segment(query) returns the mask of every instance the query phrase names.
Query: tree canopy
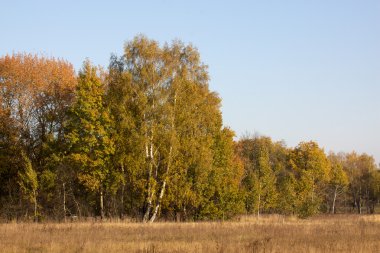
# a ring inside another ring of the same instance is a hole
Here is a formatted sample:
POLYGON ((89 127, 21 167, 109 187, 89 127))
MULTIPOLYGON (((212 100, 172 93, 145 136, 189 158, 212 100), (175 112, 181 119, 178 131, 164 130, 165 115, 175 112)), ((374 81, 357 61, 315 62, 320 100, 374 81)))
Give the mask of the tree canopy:
POLYGON ((197 220, 221 220, 244 214, 258 215, 276 213, 306 217, 319 213, 341 213, 346 212, 375 213, 380 194, 380 171, 373 158, 367 154, 347 153, 327 153, 314 141, 302 142, 293 148, 264 136, 246 136, 237 140, 233 130, 223 125, 220 96, 208 88, 209 75, 197 49, 178 40, 161 45, 156 41, 140 35, 125 44, 123 56, 112 55, 108 69, 97 68, 87 59, 77 74, 71 64, 63 60, 28 54, 7 55, 0 58, 0 217, 6 219, 50 219, 65 220, 69 216, 85 217, 89 216, 129 218, 145 222, 153 222, 158 219, 182 221, 197 220))

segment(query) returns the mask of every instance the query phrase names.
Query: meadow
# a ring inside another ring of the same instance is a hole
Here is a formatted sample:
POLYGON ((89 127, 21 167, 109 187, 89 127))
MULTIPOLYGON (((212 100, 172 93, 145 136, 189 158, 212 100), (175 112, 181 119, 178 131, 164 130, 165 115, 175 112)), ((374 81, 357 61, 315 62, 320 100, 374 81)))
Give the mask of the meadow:
POLYGON ((219 222, 176 223, 170 222, 159 222, 152 224, 146 224, 122 221, 90 222, 79 222, 55 223, 51 222, 43 223, 19 223, 13 222, 0 224, 0 252, 7 252, 147 252, 258 252, 380 252, 380 215, 370 215, 366 216, 350 215, 320 216, 308 219, 301 219, 274 215, 272 216, 264 216, 259 219, 248 216, 242 216, 233 221, 219 222))

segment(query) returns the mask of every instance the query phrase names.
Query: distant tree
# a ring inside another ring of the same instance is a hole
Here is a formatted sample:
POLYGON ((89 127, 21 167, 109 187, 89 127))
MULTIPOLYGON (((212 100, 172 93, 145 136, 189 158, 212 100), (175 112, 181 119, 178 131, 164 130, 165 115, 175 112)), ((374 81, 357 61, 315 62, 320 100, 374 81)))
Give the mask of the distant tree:
POLYGON ((22 154, 22 158, 24 162, 24 171, 20 171, 18 172, 19 180, 18 182, 23 193, 27 200, 28 200, 33 204, 34 208, 34 220, 37 221, 37 211, 38 205, 37 200, 38 190, 39 182, 38 184, 37 174, 35 170, 33 169, 32 164, 29 158, 23 153, 22 154))
POLYGON ((234 154, 237 145, 233 142, 234 132, 228 128, 224 128, 216 138, 214 149, 214 167, 219 180, 216 183, 217 189, 216 194, 221 197, 217 200, 218 208, 222 213, 222 218, 230 218, 237 214, 244 212, 244 190, 242 184, 244 169, 243 164, 237 155, 234 154))
POLYGON ((380 169, 378 166, 376 169, 371 172, 370 183, 370 190, 369 197, 370 201, 368 204, 370 213, 374 213, 375 211, 375 206, 378 202, 379 204, 380 196, 380 169))
POLYGON ((278 194, 276 186, 277 185, 276 168, 282 167, 272 158, 277 158, 273 151, 274 145, 269 137, 255 137, 253 138, 248 138, 244 139, 239 142, 239 152, 244 164, 245 170, 244 184, 246 188, 247 194, 246 207, 248 211, 255 210, 258 216, 260 215, 260 210, 268 211, 276 209, 278 194))
POLYGON ((114 144, 111 135, 111 120, 108 109, 105 106, 104 101, 105 89, 97 73, 97 68, 91 66, 90 62, 86 61, 79 75, 75 101, 70 111, 70 116, 67 128, 67 134, 66 134, 69 150, 68 160, 72 165, 76 171, 79 182, 85 186, 88 190, 99 194, 99 205, 101 218, 104 218, 104 191, 110 187, 107 180, 112 171, 110 165, 111 157, 115 150, 114 144))
POLYGON ((5 203, 8 202, 10 206, 18 203, 15 200, 18 193, 16 189, 20 188, 19 187, 17 182, 18 172, 23 166, 22 158, 20 160, 21 149, 18 132, 17 126, 15 122, 12 118, 9 110, 4 110, 0 108, 0 176, 0 207, 5 206, 5 203))
POLYGON ((373 200, 371 197, 372 186, 371 181, 372 181, 372 177, 377 168, 373 157, 366 154, 365 153, 360 155, 354 152, 347 154, 346 155, 343 166, 348 176, 349 180, 349 192, 351 196, 353 206, 361 215, 363 206, 366 206, 367 213, 371 212, 371 206, 373 206, 373 200))
POLYGON ((348 189, 346 189, 348 185, 348 178, 346 173, 343 169, 343 162, 342 157, 333 153, 330 153, 328 157, 329 160, 331 165, 329 187, 332 192, 333 197, 332 198, 332 202, 331 213, 335 214, 336 210, 336 201, 338 196, 343 194, 348 189))
MULTIPOLYGON (((222 204, 222 191, 216 187, 221 185, 221 180, 227 180, 227 174, 222 172, 236 169, 232 164, 234 159, 232 135, 223 130, 220 108, 220 97, 208 90, 208 77, 206 66, 201 63, 199 53, 191 46, 186 46, 178 40, 160 47, 158 43, 143 36, 139 36, 126 44, 124 56, 120 58, 112 57, 110 67, 108 98, 109 104, 116 123, 116 142, 117 150, 115 155, 118 168, 123 171, 125 183, 118 188, 127 203, 122 206, 129 206, 133 213, 143 212, 142 218, 144 222, 153 222, 160 212, 180 218, 193 217, 197 219, 221 217, 229 212, 227 203, 222 204), (226 156, 227 161, 217 161, 221 156, 226 156)), ((231 185, 231 189, 238 189, 238 185, 231 185)), ((236 178, 237 172, 231 179, 236 178)))
MULTIPOLYGON (((37 181, 41 180, 40 175, 47 175, 48 171, 55 173, 54 167, 48 168, 52 156, 58 152, 59 148, 63 146, 63 126, 66 119, 66 112, 72 101, 72 95, 76 81, 74 70, 71 64, 63 60, 24 53, 8 55, 0 57, 0 115, 2 124, 0 135, 3 136, 0 146, 0 164, 4 164, 1 169, 2 189, 0 194, 5 211, 9 218, 20 216, 22 211, 18 203, 20 190, 17 186, 18 171, 23 171, 25 161, 21 158, 23 153, 31 163, 33 169, 37 174, 37 181)), ((49 191, 43 191, 40 187, 38 196, 41 207, 45 206, 52 210, 58 195, 52 193, 56 190, 55 181, 49 191), (57 196, 53 198, 47 196, 57 196)), ((45 184, 39 184, 42 188, 45 184)), ((42 207, 39 211, 43 211, 42 207)))
POLYGON ((52 135, 58 139, 63 137, 63 124, 65 120, 67 109, 70 105, 75 84, 75 77, 72 65, 63 60, 51 59, 28 54, 16 54, 0 58, 0 77, 2 104, 3 110, 9 110, 12 117, 20 132, 20 136, 23 144, 27 146, 27 155, 36 159, 44 155, 42 147, 49 135, 52 135))
POLYGON ((331 166, 323 150, 314 142, 301 142, 290 154, 290 165, 294 172, 297 180, 296 188, 297 196, 296 206, 297 212, 300 216, 309 216, 319 212, 322 202, 324 192, 324 188, 329 179, 331 166))
POLYGON ((62 218, 73 215, 127 216, 140 219, 144 222, 153 222, 160 217, 179 220, 206 220, 227 219, 239 213, 269 213, 294 214, 305 217, 321 212, 336 212, 345 203, 351 202, 351 211, 373 213, 380 198, 380 171, 372 156, 354 153, 326 155, 316 142, 302 142, 294 148, 287 148, 283 142, 274 142, 267 136, 244 137, 235 143, 233 130, 223 126, 220 97, 209 89, 209 77, 206 65, 202 63, 198 50, 177 40, 161 45, 156 41, 140 35, 125 44, 123 57, 112 56, 108 71, 93 66, 87 60, 77 76, 71 64, 63 60, 28 54, 14 54, 0 57, 0 218, 14 219, 33 215, 36 221, 39 217, 62 218))
POLYGON ((279 174, 278 181, 278 186, 279 196, 277 204, 277 209, 279 213, 290 215, 288 214, 297 214, 297 210, 296 206, 298 197, 297 190, 297 180, 294 174, 291 170, 284 170, 279 174))

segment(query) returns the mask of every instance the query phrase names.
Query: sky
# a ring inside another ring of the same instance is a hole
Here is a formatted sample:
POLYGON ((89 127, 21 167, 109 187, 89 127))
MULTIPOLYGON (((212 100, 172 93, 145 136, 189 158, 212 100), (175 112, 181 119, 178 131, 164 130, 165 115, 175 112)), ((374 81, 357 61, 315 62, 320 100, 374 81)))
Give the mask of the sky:
POLYGON ((166 0, 146 1, 38 1, 6 1, 0 0, 0 56, 17 52, 37 53, 67 59, 78 70, 87 57, 95 64, 107 67, 111 53, 123 55, 123 44, 141 33, 161 43, 179 39, 198 48, 203 62, 209 66, 210 88, 222 97, 222 110, 224 123, 236 132, 237 137, 256 133, 272 137, 276 141, 282 140, 292 148, 302 141, 316 141, 327 151, 369 153, 380 163, 380 0, 348 0, 230 1, 173 1, 166 0))

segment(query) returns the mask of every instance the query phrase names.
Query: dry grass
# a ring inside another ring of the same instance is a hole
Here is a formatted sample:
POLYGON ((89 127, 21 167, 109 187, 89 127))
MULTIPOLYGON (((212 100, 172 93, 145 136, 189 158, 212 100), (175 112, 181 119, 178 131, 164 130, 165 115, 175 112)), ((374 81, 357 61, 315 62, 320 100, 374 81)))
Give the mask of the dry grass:
POLYGON ((240 217, 238 221, 226 222, 180 223, 162 223, 150 224, 128 223, 89 223, 68 223, 64 224, 54 223, 39 224, 17 223, 0 224, 0 252, 7 252, 161 252, 299 252, 380 252, 380 216, 327 216, 304 220, 293 218, 277 216, 271 216, 258 219, 250 217, 240 217))

